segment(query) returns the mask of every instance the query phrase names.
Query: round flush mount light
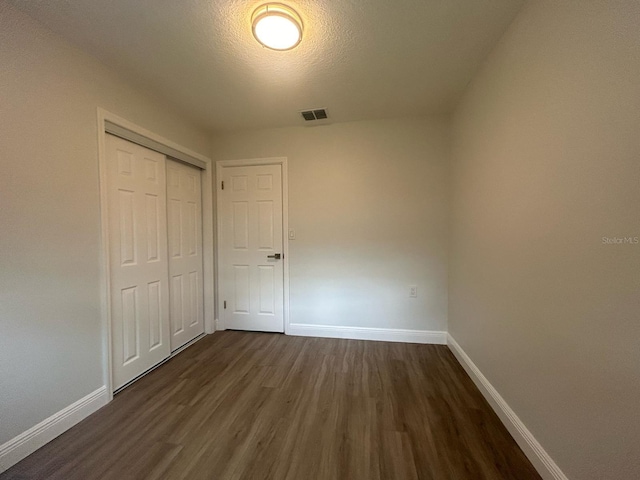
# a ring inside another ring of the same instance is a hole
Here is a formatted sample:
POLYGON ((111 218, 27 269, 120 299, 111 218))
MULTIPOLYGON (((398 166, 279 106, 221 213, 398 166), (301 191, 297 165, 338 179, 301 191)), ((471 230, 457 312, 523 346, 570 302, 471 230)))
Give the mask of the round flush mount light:
POLYGON ((302 20, 295 10, 285 5, 278 3, 267 3, 257 8, 252 15, 252 27, 253 35, 259 43, 268 48, 281 51, 285 50, 289 50, 297 46, 301 42, 303 30, 302 20))

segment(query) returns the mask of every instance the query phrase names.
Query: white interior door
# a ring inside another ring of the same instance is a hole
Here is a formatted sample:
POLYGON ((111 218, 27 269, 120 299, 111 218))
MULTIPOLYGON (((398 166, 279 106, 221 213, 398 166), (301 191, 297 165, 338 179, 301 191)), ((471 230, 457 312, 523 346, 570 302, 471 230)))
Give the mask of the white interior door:
POLYGON ((220 313, 226 327, 230 329, 278 332, 284 332, 283 310, 284 306, 282 181, 282 165, 260 165, 258 166, 224 167, 222 180, 220 202, 219 210, 221 231, 220 259, 221 277, 220 294, 221 306, 220 313))
POLYGON ((113 389, 117 389, 169 356, 170 352, 168 263, 167 248, 165 156, 111 135, 106 135, 107 156, 110 271, 113 389))
POLYGON ((171 160, 167 158, 168 231, 170 295, 171 350, 174 351, 204 332, 203 295, 202 215, 201 184, 201 173, 199 169, 171 160))

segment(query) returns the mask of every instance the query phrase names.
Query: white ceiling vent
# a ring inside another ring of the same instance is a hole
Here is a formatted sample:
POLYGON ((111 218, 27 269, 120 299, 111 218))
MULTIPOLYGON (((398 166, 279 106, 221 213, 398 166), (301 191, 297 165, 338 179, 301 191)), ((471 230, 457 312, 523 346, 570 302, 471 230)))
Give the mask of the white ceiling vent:
POLYGON ((328 115, 325 108, 316 108, 318 109, 313 109, 301 111, 300 113, 304 120, 306 124, 320 124, 327 123, 328 119, 328 115))

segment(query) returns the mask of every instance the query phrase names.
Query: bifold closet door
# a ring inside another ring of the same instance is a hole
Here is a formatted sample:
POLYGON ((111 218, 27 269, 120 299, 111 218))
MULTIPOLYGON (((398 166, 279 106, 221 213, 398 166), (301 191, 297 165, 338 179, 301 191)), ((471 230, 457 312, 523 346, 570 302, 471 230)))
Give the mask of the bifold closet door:
POLYGON ((112 367, 113 389, 118 389, 170 355, 169 300, 169 267, 167 243, 167 204, 166 159, 164 155, 111 135, 106 135, 107 156, 110 270, 112 367))
POLYGON ((170 314, 171 350, 174 351, 204 332, 203 291, 202 217, 201 184, 201 171, 197 168, 167 159, 168 230, 170 294, 170 314))

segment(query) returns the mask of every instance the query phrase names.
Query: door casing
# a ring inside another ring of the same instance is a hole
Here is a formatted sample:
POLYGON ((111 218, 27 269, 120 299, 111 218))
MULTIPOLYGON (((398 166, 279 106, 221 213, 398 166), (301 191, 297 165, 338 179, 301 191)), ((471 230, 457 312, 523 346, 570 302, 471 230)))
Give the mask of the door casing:
POLYGON ((216 162, 216 219, 217 231, 216 254, 216 304, 217 308, 216 313, 216 330, 225 330, 226 326, 223 321, 220 312, 221 305, 219 296, 222 283, 221 273, 218 260, 221 256, 221 217, 220 213, 221 197, 221 180, 223 177, 223 168, 228 167, 255 166, 266 165, 280 165, 282 170, 282 215, 283 221, 282 225, 283 231, 283 277, 284 303, 283 307, 284 333, 289 334, 290 319, 289 310, 289 241, 288 233, 289 229, 288 212, 288 164, 287 157, 273 157, 266 158, 231 160, 222 160, 216 162))

